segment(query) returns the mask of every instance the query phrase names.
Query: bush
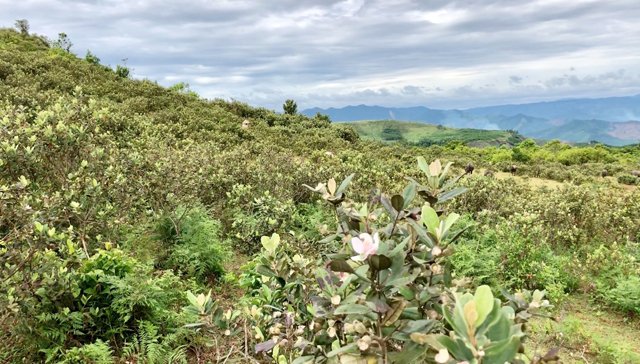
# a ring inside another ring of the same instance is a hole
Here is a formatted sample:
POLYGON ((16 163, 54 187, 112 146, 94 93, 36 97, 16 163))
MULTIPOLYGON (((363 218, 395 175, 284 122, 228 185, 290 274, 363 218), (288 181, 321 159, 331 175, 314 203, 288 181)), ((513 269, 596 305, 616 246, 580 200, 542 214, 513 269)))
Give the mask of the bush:
POLYGON ((629 277, 620 277, 617 282, 616 286, 603 294, 605 301, 611 304, 619 309, 637 314, 640 314, 640 276, 631 276, 629 277))
POLYGON ((224 272, 223 262, 231 256, 228 244, 222 240, 220 223, 210 218, 202 207, 190 208, 181 207, 174 214, 162 216, 156 227, 166 255, 158 263, 161 268, 173 270, 177 273, 188 277, 192 277, 200 282, 204 283, 209 279, 222 276, 224 272))
POLYGON ((631 175, 619 175, 617 179, 618 183, 628 185, 635 185, 639 184, 639 180, 638 177, 631 175))
POLYGON ((113 352, 109 345, 98 339, 95 343, 86 344, 81 347, 78 347, 67 350, 61 359, 61 364, 112 364, 114 361, 113 352))
POLYGON ((604 148, 600 147, 584 147, 582 148, 573 148, 560 151, 557 156, 557 160, 564 165, 572 165, 588 163, 607 162, 612 162, 612 155, 604 148))
POLYGON ((292 201, 280 201, 268 191, 264 191, 261 195, 254 192, 254 188, 248 185, 237 184, 233 186, 231 191, 227 193, 228 198, 226 203, 230 217, 232 238, 238 243, 236 246, 239 251, 246 253, 255 253, 259 248, 259 243, 262 236, 270 235, 278 230, 290 217, 294 209, 292 201))
POLYGON ((101 250, 87 259, 78 262, 77 250, 71 249, 69 255, 60 257, 50 252, 35 259, 47 272, 42 278, 32 277, 38 285, 37 300, 29 300, 20 308, 23 314, 22 324, 14 328, 14 334, 24 339, 23 355, 43 355, 49 361, 63 357, 70 362, 94 353, 103 352, 103 342, 119 347, 135 334, 141 321, 145 320, 156 323, 166 333, 167 328, 179 326, 178 317, 169 309, 181 300, 180 293, 181 286, 175 276, 168 272, 151 275, 150 267, 144 265, 117 249, 101 250))
POLYGON ((549 246, 541 242, 535 242, 520 234, 512 227, 502 222, 495 229, 486 229, 481 235, 464 239, 456 246, 456 250, 451 259, 451 263, 455 272, 467 277, 472 277, 475 284, 491 284, 516 289, 545 289, 548 293, 550 298, 557 301, 563 298, 565 292, 576 287, 576 279, 566 272, 566 268, 569 264, 563 257, 557 256, 549 246))

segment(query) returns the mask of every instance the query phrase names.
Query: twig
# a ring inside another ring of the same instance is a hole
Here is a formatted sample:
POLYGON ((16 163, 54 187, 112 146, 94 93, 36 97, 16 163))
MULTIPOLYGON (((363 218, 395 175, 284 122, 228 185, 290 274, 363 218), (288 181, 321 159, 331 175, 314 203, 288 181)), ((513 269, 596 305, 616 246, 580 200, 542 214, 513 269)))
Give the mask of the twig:
POLYGON ((246 357, 249 357, 248 352, 248 339, 246 323, 246 318, 243 323, 244 337, 244 353, 246 357))
MULTIPOLYGON (((232 353, 235 348, 235 346, 232 346, 227 355, 226 355, 224 360, 222 364, 225 364, 228 360, 230 357, 232 353)), ((219 358, 218 360, 220 360, 219 358)))

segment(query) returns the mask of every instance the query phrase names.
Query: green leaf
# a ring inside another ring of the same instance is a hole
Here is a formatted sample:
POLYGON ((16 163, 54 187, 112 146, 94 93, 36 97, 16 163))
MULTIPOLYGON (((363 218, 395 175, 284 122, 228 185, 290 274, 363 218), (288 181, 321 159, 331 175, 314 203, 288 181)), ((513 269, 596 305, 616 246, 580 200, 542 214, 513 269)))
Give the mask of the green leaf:
POLYGON ((402 195, 404 203, 403 207, 401 208, 407 208, 411 201, 415 198, 416 192, 416 183, 414 182, 410 182, 405 188, 402 195))
POLYGON ((391 259, 390 259, 384 255, 381 255, 378 254, 370 256, 369 261, 371 266, 378 271, 385 270, 391 267, 392 263, 391 259))
POLYGON ((438 216, 436 211, 429 205, 425 205, 422 209, 421 221, 428 229, 431 233, 435 235, 436 230, 440 224, 440 220, 438 216))
POLYGON ((460 216, 459 214, 451 212, 446 218, 444 224, 444 228, 443 233, 444 233, 448 232, 453 225, 459 220, 460 216))
POLYGON ((438 203, 442 203, 456 197, 461 194, 467 192, 468 189, 464 187, 458 187, 456 188, 441 194, 438 197, 438 203))
POLYGON ((306 355, 308 356, 302 356, 295 359, 294 360, 292 363, 293 364, 313 364, 314 362, 315 356, 311 355, 306 355))
POLYGON ((399 254, 403 254, 404 257, 404 249, 409 242, 411 238, 412 237, 408 237, 404 239, 401 243, 395 246, 392 250, 388 252, 389 257, 393 257, 399 254))
POLYGON ((434 238, 430 236, 424 228, 424 227, 419 224, 415 221, 411 219, 406 220, 408 223, 413 229, 416 233, 419 238, 431 248, 435 245, 437 240, 434 240, 434 238))
POLYGON ((356 343, 351 343, 342 347, 332 350, 325 355, 329 358, 337 356, 337 355, 349 352, 358 352, 356 343))
POLYGON ((270 268, 264 265, 257 265, 255 269, 257 273, 258 273, 264 276, 271 277, 277 277, 277 274, 270 268))
POLYGON ((341 194, 344 193, 344 192, 352 180, 355 175, 356 174, 351 174, 342 181, 340 185, 336 191, 336 196, 341 194))
POLYGON ((449 310, 443 307, 443 314, 445 318, 454 329, 455 332, 460 336, 467 339, 470 339, 467 330, 467 324, 465 319, 464 310, 464 305, 473 299, 473 295, 467 293, 463 295, 456 294, 456 304, 454 308, 453 312, 449 312, 449 310))
POLYGON ((482 324, 489 314, 493 309, 494 303, 494 298, 491 291, 490 287, 486 285, 482 285, 477 288, 474 296, 474 300, 476 304, 477 318, 475 322, 475 326, 478 327, 482 324))
POLYGON ((383 206, 386 210, 389 215, 393 218, 397 217, 398 212, 393 206, 391 201, 384 195, 380 195, 380 201, 383 206))
POLYGON ((406 321, 403 325, 400 330, 406 333, 410 333, 417 332, 426 333, 430 332, 433 327, 435 326, 436 322, 435 320, 423 319, 424 320, 406 321))
POLYGON ((332 271, 337 272, 341 272, 352 273, 354 272, 353 268, 349 265, 347 261, 343 260, 334 260, 330 262, 329 266, 332 271))
POLYGON ((416 270, 416 272, 412 274, 403 276, 390 280, 387 282, 385 282, 385 286, 390 287, 398 288, 413 283, 419 274, 419 270, 416 270))
MULTIPOLYGON (((497 299, 495 299, 494 308, 488 318, 483 325, 484 326, 486 325, 486 331, 485 336, 494 342, 503 340, 509 337, 512 323, 507 317, 500 309, 500 301, 497 299)), ((484 331, 484 327, 481 327, 479 331, 484 331)))
POLYGON ((442 345, 452 354, 455 359, 462 361, 466 360, 470 361, 474 359, 474 355, 470 348, 467 347, 462 340, 459 339, 455 341, 447 336, 442 335, 437 337, 437 341, 442 345))
POLYGON ((417 159, 419 168, 428 176, 430 176, 429 167, 429 166, 424 157, 420 156, 418 156, 417 159))
POLYGON ((261 243, 265 250, 271 254, 274 254, 280 242, 280 237, 277 233, 273 233, 271 237, 262 236, 261 239, 261 243))
POLYGON ((324 245, 328 244, 336 239, 337 236, 338 238, 338 234, 332 234, 328 236, 319 241, 318 242, 319 245, 324 245))
POLYGON ((413 300, 415 297, 413 290, 406 286, 401 286, 403 287, 400 287, 398 291, 399 291, 400 295, 402 295, 405 299, 409 300, 413 300))
POLYGON ((441 174, 439 179, 439 183, 442 184, 445 180, 448 174, 450 168, 453 163, 452 162, 448 162, 444 168, 441 174))
POLYGON ((518 337, 511 337, 511 338, 498 342, 487 345, 484 349, 485 353, 485 357, 483 359, 483 364, 503 364, 507 362, 511 362, 515 357, 517 353, 518 349, 520 345, 520 341, 518 337))
POLYGON ((341 305, 335 309, 334 314, 339 315, 348 315, 352 314, 367 315, 371 314, 373 310, 367 306, 359 304, 355 304, 351 303, 352 304, 345 304, 341 305))
POLYGON ((34 226, 36 230, 38 233, 42 233, 44 229, 44 227, 40 222, 36 221, 34 222, 34 226))
POLYGON ((404 198, 400 195, 396 195, 393 195, 391 199, 391 204, 393 208, 397 211, 401 211, 403 209, 404 203, 404 198))
POLYGON ((420 345, 413 342, 408 342, 402 349, 402 351, 389 353, 389 358, 391 363, 404 363, 421 362, 423 361, 418 361, 428 348, 428 346, 420 345))

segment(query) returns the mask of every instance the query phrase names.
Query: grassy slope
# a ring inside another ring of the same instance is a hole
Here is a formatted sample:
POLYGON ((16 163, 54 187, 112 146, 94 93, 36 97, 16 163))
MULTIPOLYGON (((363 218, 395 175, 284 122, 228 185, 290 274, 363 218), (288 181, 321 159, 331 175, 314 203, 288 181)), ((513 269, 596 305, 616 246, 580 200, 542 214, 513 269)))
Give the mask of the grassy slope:
POLYGON ((459 141, 476 146, 499 145, 513 143, 510 139, 512 136, 509 132, 497 130, 461 129, 443 127, 430 124, 388 120, 386 121, 363 121, 348 123, 355 128, 363 139, 388 141, 401 140, 414 144, 422 143, 425 144, 443 144, 450 141, 459 141), (397 138, 398 134, 402 139, 397 138))
POLYGON ((640 321, 638 317, 633 318, 599 306, 590 302, 590 298, 585 295, 576 295, 569 298, 555 310, 555 320, 542 318, 531 321, 530 330, 531 335, 529 349, 537 348, 539 353, 555 347, 560 349, 559 353, 563 363, 606 363, 625 364, 640 363, 640 321))

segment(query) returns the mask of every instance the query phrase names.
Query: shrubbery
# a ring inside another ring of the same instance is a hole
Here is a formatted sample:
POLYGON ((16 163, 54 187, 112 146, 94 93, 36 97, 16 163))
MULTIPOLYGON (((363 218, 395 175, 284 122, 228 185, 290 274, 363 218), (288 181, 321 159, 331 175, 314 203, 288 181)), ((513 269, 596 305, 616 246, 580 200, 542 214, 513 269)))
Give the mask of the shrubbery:
POLYGON ((421 159, 421 170, 415 169, 415 155, 455 160, 460 165, 507 167, 515 161, 513 149, 474 148, 455 142, 429 148, 377 144, 360 140, 354 129, 321 116, 284 115, 234 101, 203 100, 179 87, 172 92, 150 81, 136 81, 103 65, 93 56, 83 60, 63 49, 52 50, 43 39, 0 29, 0 270, 0 347, 0 361, 107 362, 181 362, 222 345, 216 340, 245 334, 246 342, 230 349, 252 352, 257 342, 261 359, 292 359, 297 355, 387 357, 409 354, 447 361, 470 359, 467 349, 478 358, 478 339, 502 342, 510 348, 523 339, 519 331, 506 337, 503 330, 488 330, 495 322, 524 322, 527 309, 544 304, 539 294, 522 293, 498 302, 484 285, 550 290, 552 300, 568 291, 583 290, 624 310, 632 310, 625 297, 639 275, 634 247, 640 237, 640 194, 588 185, 605 168, 618 175, 637 159, 637 149, 590 147, 595 151, 567 152, 576 148, 553 141, 541 147, 528 142, 517 147, 518 175, 577 181, 583 185, 544 190, 516 182, 472 175, 459 180, 447 176, 463 174, 454 166, 429 165, 421 159), (209 296, 190 292, 240 291, 233 273, 219 279, 231 257, 257 253, 238 281, 249 292, 232 311, 209 296), (490 311, 491 321, 471 320, 474 306, 490 311), (367 254, 355 239, 376 243, 376 254, 367 254), (463 183, 470 191, 449 202, 442 201, 462 191, 456 184, 463 183), (347 184, 339 186, 331 177, 349 175, 347 184), (476 344, 458 323, 462 322, 476 334, 476 344), (567 164, 589 162, 565 167, 557 158, 562 152, 567 164), (314 192, 321 193, 324 206, 314 200, 314 192), (461 339, 452 345, 442 334, 461 339), (457 231, 475 225, 458 238, 457 231), (404 193, 389 196, 379 191, 404 193), (476 276, 470 285, 466 275, 476 276))

